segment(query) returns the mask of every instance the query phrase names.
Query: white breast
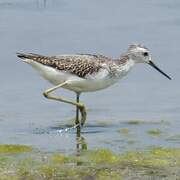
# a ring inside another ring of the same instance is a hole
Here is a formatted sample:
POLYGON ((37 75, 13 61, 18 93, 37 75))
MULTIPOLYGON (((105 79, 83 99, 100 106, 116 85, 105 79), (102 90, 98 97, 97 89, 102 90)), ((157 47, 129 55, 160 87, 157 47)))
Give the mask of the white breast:
POLYGON ((121 66, 119 66, 118 71, 119 77, 121 78, 126 75, 127 75, 127 74, 132 68, 135 64, 135 62, 134 61, 130 59, 130 60, 127 61, 126 64, 125 64, 121 66))
POLYGON ((104 89, 110 86, 118 81, 118 78, 114 78, 110 76, 109 71, 106 69, 102 69, 95 75, 87 75, 90 77, 86 77, 86 79, 81 78, 76 80, 77 79, 73 79, 73 81, 70 81, 68 89, 71 89, 72 87, 77 90, 75 91, 82 92, 90 92, 99 90, 104 89))

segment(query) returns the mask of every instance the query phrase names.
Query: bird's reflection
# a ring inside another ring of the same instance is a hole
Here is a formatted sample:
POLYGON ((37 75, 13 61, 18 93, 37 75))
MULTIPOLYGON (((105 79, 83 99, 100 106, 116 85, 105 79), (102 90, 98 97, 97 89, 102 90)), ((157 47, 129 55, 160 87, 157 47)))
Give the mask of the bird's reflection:
MULTIPOLYGON (((83 137, 79 134, 77 134, 76 139, 76 156, 81 156, 82 152, 86 151, 87 149, 87 144, 84 137, 83 137)), ((77 161, 77 166, 82 165, 82 163, 80 160, 78 163, 77 161)))
POLYGON ((79 156, 80 156, 82 152, 86 151, 88 147, 87 148, 87 144, 84 137, 81 136, 81 134, 77 133, 76 138, 76 155, 79 156))

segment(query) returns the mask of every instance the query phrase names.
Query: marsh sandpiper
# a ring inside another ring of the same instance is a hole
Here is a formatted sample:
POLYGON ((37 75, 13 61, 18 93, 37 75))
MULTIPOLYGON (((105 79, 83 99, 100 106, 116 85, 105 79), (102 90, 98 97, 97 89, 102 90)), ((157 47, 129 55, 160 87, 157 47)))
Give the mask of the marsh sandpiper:
POLYGON ((139 44, 133 44, 129 46, 128 50, 117 59, 113 59, 102 55, 86 54, 65 55, 49 56, 45 56, 31 53, 27 54, 21 53, 17 53, 17 56, 37 70, 44 78, 55 86, 46 90, 43 94, 46 98, 70 104, 76 106, 76 119, 75 124, 80 128, 84 123, 86 119, 86 109, 84 104, 79 101, 79 97, 81 93, 85 92, 89 92, 96 91, 107 88, 115 83, 120 79, 126 75, 127 75, 135 64, 143 63, 148 64, 154 68, 169 79, 171 80, 171 77, 166 74, 156 66, 152 60, 149 49, 144 46, 139 44), (76 101, 67 100, 67 99, 53 95, 52 96, 52 92, 60 88, 64 88, 76 92, 76 101), (81 120, 79 120, 79 110, 81 113, 81 120))

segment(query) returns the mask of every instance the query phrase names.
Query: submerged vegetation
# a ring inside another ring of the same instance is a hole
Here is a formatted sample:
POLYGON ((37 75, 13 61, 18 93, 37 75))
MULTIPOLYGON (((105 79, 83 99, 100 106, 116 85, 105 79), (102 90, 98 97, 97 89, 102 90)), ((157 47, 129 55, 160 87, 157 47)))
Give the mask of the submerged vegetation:
POLYGON ((118 130, 119 133, 123 135, 129 135, 130 131, 128 128, 122 128, 118 130))
POLYGON ((31 152, 32 150, 32 148, 28 146, 24 145, 14 145, 7 144, 3 145, 0 145, 0 153, 16 153, 31 152))
POLYGON ((160 136, 162 132, 158 129, 151 129, 147 131, 148 134, 152 136, 160 136))
POLYGON ((153 178, 157 177, 167 179, 171 179, 180 176, 180 149, 154 147, 145 151, 137 152, 128 152, 121 154, 116 154, 106 149, 100 149, 88 151, 84 151, 77 156, 75 155, 65 155, 58 153, 49 153, 35 152, 31 147, 22 145, 0 145, 0 150, 1 154, 0 161, 0 175, 1 179, 9 180, 7 179, 15 180, 20 179, 37 180, 35 179, 43 180, 50 179, 54 180, 63 179, 91 179, 106 180, 110 179, 113 180, 126 179, 128 176, 128 179, 134 179, 153 178))
POLYGON ((130 125, 138 125, 142 123, 141 121, 137 120, 133 120, 126 122, 130 125))

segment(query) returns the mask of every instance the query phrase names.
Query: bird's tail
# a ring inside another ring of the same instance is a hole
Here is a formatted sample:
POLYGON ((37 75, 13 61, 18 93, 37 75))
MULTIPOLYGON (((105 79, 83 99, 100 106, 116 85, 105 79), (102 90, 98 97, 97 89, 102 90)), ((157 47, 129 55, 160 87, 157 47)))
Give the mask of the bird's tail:
POLYGON ((32 53, 27 54, 23 53, 21 53, 17 52, 16 55, 17 53, 17 57, 21 58, 24 62, 30 63, 32 61, 36 61, 40 58, 44 57, 44 56, 32 53))

